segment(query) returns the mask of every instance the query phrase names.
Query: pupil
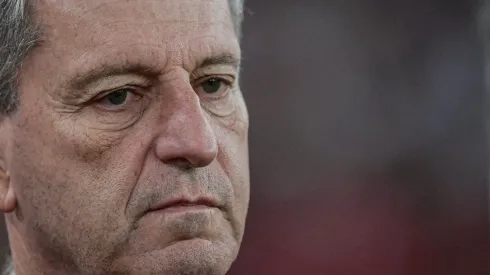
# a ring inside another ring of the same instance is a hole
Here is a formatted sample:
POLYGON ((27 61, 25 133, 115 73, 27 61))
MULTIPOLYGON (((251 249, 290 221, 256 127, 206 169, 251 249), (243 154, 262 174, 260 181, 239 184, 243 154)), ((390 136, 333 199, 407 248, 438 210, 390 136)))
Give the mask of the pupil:
POLYGON ((203 83, 203 88, 206 93, 214 93, 218 91, 219 91, 221 85, 221 81, 217 79, 210 79, 203 83))
POLYGON ((124 91, 117 91, 110 94, 107 99, 110 103, 115 105, 119 105, 123 104, 126 100, 128 93, 129 92, 122 90, 124 91))

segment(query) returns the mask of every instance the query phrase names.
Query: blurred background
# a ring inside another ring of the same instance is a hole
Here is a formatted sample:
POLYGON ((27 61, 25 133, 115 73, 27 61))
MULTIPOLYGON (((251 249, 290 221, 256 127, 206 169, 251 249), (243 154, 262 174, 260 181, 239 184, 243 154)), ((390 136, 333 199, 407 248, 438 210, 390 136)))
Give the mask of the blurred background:
POLYGON ((242 87, 249 107, 251 126, 250 130, 252 197, 246 233, 241 253, 230 275, 361 275, 490 275, 488 189, 485 182, 487 170, 483 113, 483 60, 476 27, 477 1, 461 0, 280 0, 245 0, 248 11, 244 27, 242 87))
MULTIPOLYGON (((249 108, 251 123, 250 131, 252 196, 246 233, 240 255, 230 274, 240 275, 490 275, 490 248, 488 214, 487 160, 483 114, 483 60, 476 29, 477 0, 280 0, 246 0, 247 12, 244 28, 242 86, 249 108)), ((1 226, 1 247, 7 248, 6 232, 1 226)))

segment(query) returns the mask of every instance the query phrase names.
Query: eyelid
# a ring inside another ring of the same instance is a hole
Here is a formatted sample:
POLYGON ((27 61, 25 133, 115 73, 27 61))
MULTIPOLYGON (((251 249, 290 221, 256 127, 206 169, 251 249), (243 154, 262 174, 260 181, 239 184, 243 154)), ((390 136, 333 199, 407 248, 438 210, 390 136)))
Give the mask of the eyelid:
POLYGON ((191 83, 193 87, 199 86, 201 84, 210 79, 218 79, 224 82, 227 85, 232 87, 235 82, 236 78, 232 75, 218 74, 208 74, 210 75, 205 75, 201 76, 191 83))
POLYGON ((199 80, 203 78, 215 77, 218 78, 225 80, 230 79, 229 81, 233 82, 237 77, 236 75, 237 75, 236 69, 227 65, 213 65, 215 66, 204 67, 198 68, 195 70, 191 72, 190 76, 191 82, 194 82, 199 80))
POLYGON ((108 96, 115 92, 122 90, 128 90, 128 92, 132 94, 131 96, 136 98, 136 101, 140 101, 143 97, 143 95, 141 92, 137 92, 138 89, 136 87, 128 86, 118 88, 114 89, 103 92, 92 100, 90 105, 92 105, 97 108, 105 111, 116 112, 120 112, 126 110, 131 103, 126 103, 123 105, 113 107, 109 106, 106 106, 103 102, 107 96, 108 96))
POLYGON ((123 90, 128 90, 131 92, 142 96, 142 92, 138 92, 144 88, 136 86, 131 85, 127 85, 125 86, 124 86, 108 90, 101 92, 95 97, 94 98, 92 101, 98 101, 111 94, 118 91, 123 90))

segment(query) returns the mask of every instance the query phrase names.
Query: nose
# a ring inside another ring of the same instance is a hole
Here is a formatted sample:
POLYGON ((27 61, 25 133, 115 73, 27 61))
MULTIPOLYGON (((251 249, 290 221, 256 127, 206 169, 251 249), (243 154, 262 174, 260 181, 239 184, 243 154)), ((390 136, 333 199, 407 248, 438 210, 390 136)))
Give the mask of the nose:
POLYGON ((181 96, 171 100, 172 103, 168 102, 164 108, 168 110, 162 111, 166 114, 162 119, 162 123, 163 127, 155 141, 154 148, 156 155, 162 162, 186 169, 191 168, 205 167, 211 163, 217 157, 218 149, 217 138, 212 128, 201 107, 198 96, 191 89, 187 96, 181 96))

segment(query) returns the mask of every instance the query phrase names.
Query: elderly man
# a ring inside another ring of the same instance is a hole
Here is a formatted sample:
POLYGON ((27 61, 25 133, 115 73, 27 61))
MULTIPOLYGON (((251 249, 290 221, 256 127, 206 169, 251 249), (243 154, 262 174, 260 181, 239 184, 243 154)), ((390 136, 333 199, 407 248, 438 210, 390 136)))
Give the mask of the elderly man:
POLYGON ((238 84, 240 60, 239 38, 243 0, 83 0, 0 0, 0 207, 5 212, 15 275, 63 274, 225 274, 236 257, 242 240, 249 199, 248 134, 248 113, 238 84))

